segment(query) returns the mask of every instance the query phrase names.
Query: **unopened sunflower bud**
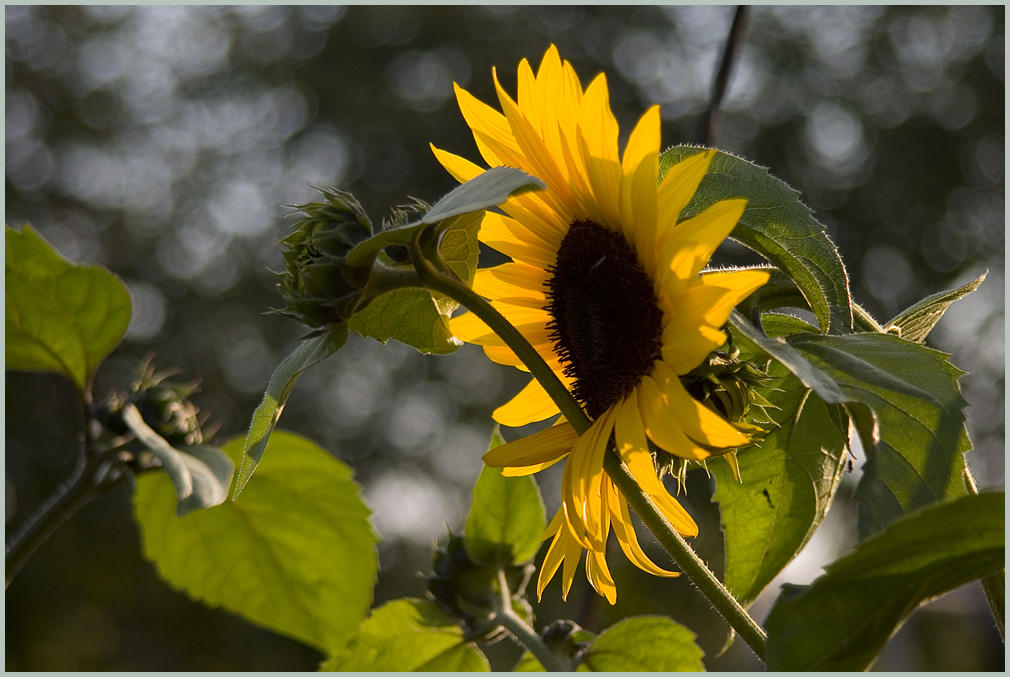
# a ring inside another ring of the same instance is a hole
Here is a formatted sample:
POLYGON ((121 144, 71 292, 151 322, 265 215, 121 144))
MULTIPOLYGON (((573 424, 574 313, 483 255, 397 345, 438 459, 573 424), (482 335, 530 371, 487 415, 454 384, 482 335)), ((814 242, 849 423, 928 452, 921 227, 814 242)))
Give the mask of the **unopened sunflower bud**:
MULTIPOLYGON (((464 536, 451 534, 446 546, 435 550, 432 572, 428 579, 428 592, 449 615, 458 620, 464 625, 469 635, 496 634, 497 626, 489 627, 487 622, 498 613, 501 602, 501 585, 498 565, 477 563, 472 560, 466 550, 464 536)), ((504 573, 514 611, 532 621, 532 612, 523 596, 533 570, 531 562, 504 567, 504 573)))
POLYGON ((113 392, 99 411, 99 416, 106 427, 115 435, 126 433, 126 427, 119 415, 127 404, 134 404, 146 423, 171 445, 176 446, 199 444, 209 441, 216 430, 205 427, 206 416, 201 416, 198 408, 189 398, 199 390, 199 383, 195 381, 182 382, 167 380, 177 372, 169 370, 156 372, 151 358, 149 357, 138 365, 137 372, 128 392, 113 392))
POLYGON ((324 327, 346 321, 354 311, 368 281, 371 265, 352 266, 347 263, 347 254, 357 245, 372 236, 372 225, 361 206, 351 194, 326 187, 318 187, 326 201, 297 206, 303 217, 288 236, 280 241, 284 248, 285 270, 277 274, 278 283, 287 307, 278 311, 311 327, 324 327))

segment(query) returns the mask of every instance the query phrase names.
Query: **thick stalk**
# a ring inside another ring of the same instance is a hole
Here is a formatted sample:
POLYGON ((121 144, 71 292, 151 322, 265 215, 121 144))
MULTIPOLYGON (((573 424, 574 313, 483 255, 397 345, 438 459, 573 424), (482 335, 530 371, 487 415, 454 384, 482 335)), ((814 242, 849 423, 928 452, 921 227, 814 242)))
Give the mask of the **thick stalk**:
MULTIPOLYGON (((1001 637, 1005 642, 1005 569, 982 577, 979 581, 1001 637)), ((963 471, 964 485, 971 494, 978 494, 978 489, 966 460, 962 457, 964 464, 963 471)))
POLYGON ((538 659, 546 671, 553 672, 568 672, 572 670, 561 657, 547 646, 539 635, 521 618, 513 611, 511 603, 511 594, 503 571, 499 571, 499 580, 501 595, 499 604, 500 608, 495 618, 496 622, 509 631, 514 637, 538 659))
MULTIPOLYGON (((542 358, 522 335, 499 313, 443 265, 437 251, 437 243, 425 242, 425 235, 421 234, 411 242, 411 255, 419 277, 429 288, 452 298, 472 312, 503 340, 523 362, 552 398, 571 425, 582 435, 592 424, 581 407, 542 358)), ((640 517, 689 578, 760 658, 764 660, 765 633, 673 528, 638 485, 615 452, 605 455, 605 470, 640 517)))

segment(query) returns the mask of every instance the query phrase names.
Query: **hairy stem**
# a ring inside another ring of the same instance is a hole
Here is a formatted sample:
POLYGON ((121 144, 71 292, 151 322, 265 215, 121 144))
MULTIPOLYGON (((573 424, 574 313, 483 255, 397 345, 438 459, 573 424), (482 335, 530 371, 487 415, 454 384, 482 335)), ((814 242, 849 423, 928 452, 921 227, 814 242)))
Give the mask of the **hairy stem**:
POLYGON ((499 581, 501 596, 499 604, 500 608, 495 618, 496 622, 510 632, 516 640, 532 653, 540 662, 546 671, 555 672, 566 672, 571 671, 571 667, 556 653, 548 647, 534 629, 515 613, 511 604, 511 594, 503 571, 499 571, 499 581))
MULTIPOLYGON (((489 304, 460 280, 442 263, 437 251, 437 243, 426 239, 424 232, 411 243, 411 255, 419 277, 430 288, 454 299, 477 316, 512 349, 552 398, 571 425, 581 434, 591 426, 591 422, 581 407, 546 363, 520 332, 489 304)), ((702 593, 763 661, 766 636, 764 632, 674 529, 641 489, 615 452, 605 455, 604 468, 624 496, 674 560, 702 593)))

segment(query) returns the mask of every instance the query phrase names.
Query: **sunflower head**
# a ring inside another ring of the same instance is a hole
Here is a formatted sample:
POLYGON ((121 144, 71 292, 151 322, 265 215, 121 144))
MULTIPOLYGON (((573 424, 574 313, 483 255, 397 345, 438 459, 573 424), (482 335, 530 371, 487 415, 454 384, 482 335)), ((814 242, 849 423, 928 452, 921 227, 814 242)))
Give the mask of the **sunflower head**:
MULTIPOLYGON (((539 591, 562 568, 566 593, 583 550, 588 580, 613 604, 617 592, 606 564, 606 541, 612 529, 626 556, 642 569, 658 576, 676 576, 650 561, 639 546, 626 501, 603 469, 604 456, 615 449, 641 488, 683 536, 697 535, 697 524, 666 489, 657 473, 653 448, 681 459, 702 460, 749 444, 751 437, 729 418, 749 406, 736 376, 705 386, 699 396, 687 389, 688 375, 726 343, 725 324, 733 307, 769 279, 767 270, 701 272, 746 210, 745 199, 725 199, 688 218, 681 218, 707 172, 716 151, 701 149, 660 176, 660 107, 650 107, 630 132, 622 154, 618 124, 611 110, 606 76, 600 74, 584 89, 572 66, 551 46, 536 72, 525 59, 518 67, 518 95, 514 100, 494 77, 501 113, 457 87, 459 105, 486 165, 516 167, 543 180, 547 190, 511 196, 501 207, 504 215, 487 211, 477 238, 512 259, 509 263, 476 271, 473 288, 519 330, 593 421, 585 432, 563 419, 539 433, 490 450, 484 461, 507 475, 530 474, 563 460, 562 506, 544 536, 552 539, 538 582, 539 591), (708 407, 705 398, 726 408, 708 407)), ((492 414, 498 423, 515 428, 556 416, 560 409, 536 380, 492 414)), ((481 345, 491 360, 520 368, 525 366, 505 343, 470 313, 452 319, 450 329, 461 340, 481 345)), ((469 160, 435 148, 437 160, 462 183, 485 171, 469 160)))
POLYGON ((324 327, 345 321, 353 311, 367 283, 371 266, 350 266, 345 257, 355 246, 372 235, 371 223, 358 201, 348 193, 324 187, 319 189, 325 200, 298 206, 303 217, 280 243, 284 248, 285 270, 277 274, 278 286, 287 305, 278 311, 312 327, 324 327))

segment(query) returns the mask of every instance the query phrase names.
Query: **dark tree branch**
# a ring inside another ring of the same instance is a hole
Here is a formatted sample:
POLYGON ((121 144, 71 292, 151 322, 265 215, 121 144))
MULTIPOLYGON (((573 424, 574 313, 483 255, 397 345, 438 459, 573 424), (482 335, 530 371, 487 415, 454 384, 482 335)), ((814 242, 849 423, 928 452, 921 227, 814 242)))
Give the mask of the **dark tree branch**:
POLYGON ((743 43, 749 17, 749 7, 741 4, 736 10, 723 53, 721 63, 714 80, 709 106, 704 113, 700 122, 696 138, 697 142, 705 146, 713 146, 722 115, 721 106, 727 88, 733 65, 740 48, 743 43))

